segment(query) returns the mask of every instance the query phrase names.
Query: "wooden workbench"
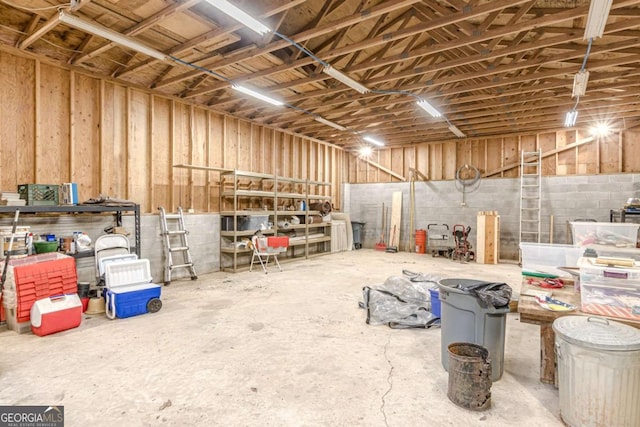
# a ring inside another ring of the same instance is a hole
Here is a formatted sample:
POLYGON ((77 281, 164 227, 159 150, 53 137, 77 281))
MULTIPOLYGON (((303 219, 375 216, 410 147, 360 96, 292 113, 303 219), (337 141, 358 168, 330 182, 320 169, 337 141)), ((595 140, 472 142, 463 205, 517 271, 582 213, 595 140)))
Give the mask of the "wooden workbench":
MULTIPOLYGON (((524 277, 522 285, 520 298, 518 304, 518 311, 521 322, 533 324, 540 326, 540 381, 544 383, 552 384, 556 385, 555 335, 552 326, 553 321, 559 317, 567 315, 575 315, 596 316, 579 310, 581 305, 580 294, 576 292, 572 282, 567 281, 571 285, 558 289, 544 289, 537 286, 528 285, 524 277), (568 303, 578 308, 577 310, 560 312, 547 310, 539 306, 534 297, 524 295, 528 289, 541 290, 548 290, 552 291, 552 298, 568 303)), ((640 322, 616 318, 610 318, 612 320, 627 324, 640 329, 640 322)))

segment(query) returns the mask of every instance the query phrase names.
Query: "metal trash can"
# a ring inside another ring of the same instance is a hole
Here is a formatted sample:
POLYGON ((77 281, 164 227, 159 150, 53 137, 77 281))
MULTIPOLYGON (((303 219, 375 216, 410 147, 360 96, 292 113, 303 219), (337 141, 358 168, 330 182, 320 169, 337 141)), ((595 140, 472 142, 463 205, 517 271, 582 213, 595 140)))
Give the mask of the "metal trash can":
POLYGON ((351 221, 352 228, 353 240, 354 249, 361 249, 362 247, 362 240, 363 228, 365 224, 364 222, 351 221))
POLYGON ((570 316, 562 316, 554 321, 552 327, 556 334, 555 346, 557 360, 560 415, 564 422, 573 427, 583 426, 598 427, 621 426, 640 426, 640 412, 637 401, 640 394, 640 331, 628 325, 598 317, 570 316))
POLYGON ((479 280, 463 279, 443 279, 438 282, 439 292, 439 297, 441 304, 441 363, 448 372, 448 347, 450 343, 461 342, 473 343, 484 347, 488 350, 491 361, 491 381, 497 381, 502 377, 504 365, 504 356, 506 321, 506 314, 510 312, 509 305, 496 308, 483 306, 477 297, 465 289, 469 286, 484 282, 479 280))

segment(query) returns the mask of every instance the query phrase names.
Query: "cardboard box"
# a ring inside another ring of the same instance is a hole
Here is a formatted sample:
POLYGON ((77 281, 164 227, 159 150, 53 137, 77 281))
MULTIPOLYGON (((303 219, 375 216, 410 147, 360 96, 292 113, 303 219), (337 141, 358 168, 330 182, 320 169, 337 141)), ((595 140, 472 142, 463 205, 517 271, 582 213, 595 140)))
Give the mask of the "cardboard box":
POLYGON ((82 315, 82 304, 77 294, 69 294, 46 298, 36 301, 31 308, 31 329, 33 333, 39 336, 43 336, 74 328, 80 326, 82 315))

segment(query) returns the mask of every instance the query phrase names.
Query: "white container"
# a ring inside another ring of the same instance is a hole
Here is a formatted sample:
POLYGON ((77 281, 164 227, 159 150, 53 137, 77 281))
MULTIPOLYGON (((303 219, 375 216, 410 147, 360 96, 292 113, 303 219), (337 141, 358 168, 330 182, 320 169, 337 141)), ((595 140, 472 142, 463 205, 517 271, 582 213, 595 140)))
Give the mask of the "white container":
POLYGON ((631 427, 640 425, 640 406, 636 403, 640 392, 640 330, 624 324, 597 317, 573 316, 564 316, 554 320, 553 329, 557 335, 555 343, 558 371, 558 383, 560 414, 563 421, 572 427, 631 427))
POLYGON ((573 239, 574 246, 599 245, 606 245, 604 246, 635 248, 637 244, 638 232, 640 224, 628 223, 610 223, 588 222, 571 222, 573 239))
POLYGON ((526 243, 524 242, 520 244, 522 263, 522 271, 528 272, 554 274, 561 277, 572 277, 570 273, 557 269, 560 267, 578 267, 578 261, 584 251, 583 248, 577 247, 570 245, 564 245, 537 243, 526 243))

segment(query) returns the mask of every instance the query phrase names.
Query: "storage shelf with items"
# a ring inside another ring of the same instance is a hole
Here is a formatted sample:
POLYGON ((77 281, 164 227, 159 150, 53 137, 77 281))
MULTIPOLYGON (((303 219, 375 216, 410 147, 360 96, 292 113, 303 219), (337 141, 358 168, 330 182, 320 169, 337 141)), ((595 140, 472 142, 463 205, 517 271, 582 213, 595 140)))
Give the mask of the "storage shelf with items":
MULTIPOLYGON (((314 253, 322 253, 329 252, 327 242, 331 240, 327 230, 331 223, 317 221, 322 212, 308 209, 310 202, 331 200, 330 196, 323 194, 309 194, 310 181, 302 179, 282 177, 274 175, 237 171, 221 172, 220 198, 221 216, 221 267, 227 271, 239 271, 249 268, 252 252, 246 245, 256 233, 277 236, 286 236, 290 238, 289 248, 279 256, 280 262, 300 258, 305 258, 314 253)), ((313 186, 329 184, 313 182, 313 186)))

